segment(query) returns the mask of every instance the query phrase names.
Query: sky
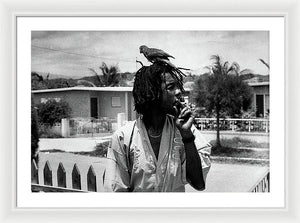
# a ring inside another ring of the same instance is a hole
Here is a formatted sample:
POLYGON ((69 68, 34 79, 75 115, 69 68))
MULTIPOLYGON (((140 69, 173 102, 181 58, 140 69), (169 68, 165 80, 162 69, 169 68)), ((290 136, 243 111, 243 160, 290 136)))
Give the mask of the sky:
POLYGON ((266 66, 259 61, 260 58, 269 63, 269 31, 32 31, 31 42, 31 70, 37 72, 56 74, 72 77, 93 76, 89 68, 92 68, 100 72, 99 67, 104 62, 108 65, 118 65, 120 72, 134 72, 142 66, 134 61, 140 60, 145 66, 150 64, 144 56, 139 53, 139 46, 144 45, 155 48, 161 49, 175 57, 175 59, 170 59, 172 63, 179 67, 191 69, 192 73, 201 74, 207 70, 204 68, 212 63, 210 59, 212 55, 219 55, 223 62, 228 61, 229 63, 236 62, 240 65, 241 70, 246 69, 251 69, 254 73, 264 75, 268 74, 268 70, 266 66))

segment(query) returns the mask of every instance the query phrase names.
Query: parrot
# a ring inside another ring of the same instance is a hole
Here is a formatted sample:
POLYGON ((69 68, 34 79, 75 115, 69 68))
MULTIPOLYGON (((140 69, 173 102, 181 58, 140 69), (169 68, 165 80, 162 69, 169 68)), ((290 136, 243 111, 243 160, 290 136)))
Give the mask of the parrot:
POLYGON ((170 62, 169 58, 171 58, 175 59, 173 56, 167 53, 162 50, 154 48, 150 48, 144 45, 143 45, 139 47, 140 53, 141 53, 146 57, 148 61, 152 63, 157 62, 161 62, 165 64, 167 64, 175 69, 183 75, 186 76, 180 69, 186 70, 190 70, 189 69, 178 67, 177 67, 173 64, 170 62))
POLYGON ((169 60, 169 56, 170 57, 174 59, 176 59, 173 56, 167 53, 162 50, 154 48, 148 48, 147 46, 143 45, 139 47, 141 53, 146 57, 148 61, 152 63, 158 61, 162 61, 169 60))

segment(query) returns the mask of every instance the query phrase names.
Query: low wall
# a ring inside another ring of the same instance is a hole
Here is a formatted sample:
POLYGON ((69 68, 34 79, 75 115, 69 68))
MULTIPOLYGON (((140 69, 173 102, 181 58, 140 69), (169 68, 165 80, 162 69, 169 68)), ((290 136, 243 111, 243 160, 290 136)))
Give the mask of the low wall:
MULTIPOLYGON (((260 133, 242 132, 225 131, 221 131, 220 134, 221 141, 223 139, 231 139, 235 137, 239 137, 245 139, 257 142, 258 143, 269 143, 269 133, 260 133)), ((201 132, 206 139, 207 141, 216 140, 216 131, 201 131, 201 132)))

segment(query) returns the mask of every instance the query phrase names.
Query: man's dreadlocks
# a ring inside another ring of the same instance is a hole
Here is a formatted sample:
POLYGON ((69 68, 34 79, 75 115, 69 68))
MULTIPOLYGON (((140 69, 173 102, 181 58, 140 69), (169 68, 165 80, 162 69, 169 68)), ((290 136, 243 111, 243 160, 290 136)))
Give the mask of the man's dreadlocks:
POLYGON ((176 68, 175 68, 163 63, 156 62, 149 66, 144 66, 137 71, 135 78, 133 90, 133 94, 135 106, 135 110, 142 115, 146 115, 150 111, 152 106, 160 103, 162 92, 161 88, 162 84, 165 80, 164 75, 166 73, 170 73, 172 77, 176 80, 181 91, 184 92, 182 80, 183 78, 182 72, 176 68))

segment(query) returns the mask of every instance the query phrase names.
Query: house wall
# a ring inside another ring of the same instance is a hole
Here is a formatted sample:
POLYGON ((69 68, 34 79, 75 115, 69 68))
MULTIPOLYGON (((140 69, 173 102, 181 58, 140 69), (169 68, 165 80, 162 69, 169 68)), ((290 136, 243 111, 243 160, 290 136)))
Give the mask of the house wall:
POLYGON ((132 93, 130 92, 91 92, 91 97, 97 97, 99 102, 98 109, 100 118, 101 117, 107 117, 115 119, 116 118, 118 113, 125 113, 128 120, 130 120, 135 119, 132 103, 132 93), (112 97, 116 97, 120 99, 120 106, 113 106, 112 101, 112 97), (126 100, 126 94, 128 95, 126 100), (127 99, 127 103, 126 105, 126 101, 127 99))
POLYGON ((131 107, 131 119, 129 120, 135 120, 137 118, 137 114, 135 110, 133 109, 135 109, 134 104, 134 100, 132 92, 129 92, 130 97, 129 97, 130 99, 130 103, 129 103, 131 107))
POLYGON ((252 106, 255 107, 256 107, 256 95, 263 95, 264 97, 264 115, 266 115, 267 111, 270 109, 269 104, 269 85, 264 85, 266 86, 252 86, 253 91, 253 95, 252 106))
POLYGON ((40 103, 42 98, 43 99, 48 99, 59 98, 67 102, 71 108, 71 117, 90 117, 90 93, 87 91, 66 91, 62 92, 52 92, 38 93, 34 93, 34 102, 36 103, 40 103))
POLYGON ((269 94, 269 86, 267 85, 263 86, 252 86, 253 89, 253 93, 256 94, 269 94))
POLYGON ((34 93, 34 103, 40 103, 42 98, 45 99, 61 99, 67 102, 70 106, 72 110, 71 117, 91 117, 91 107, 90 102, 92 97, 96 97, 98 100, 98 117, 108 117, 116 120, 118 113, 125 113, 128 120, 132 120, 136 119, 136 113, 134 110, 134 102, 132 92, 121 92, 115 91, 117 92, 108 91, 110 92, 96 91, 62 91, 58 92, 54 92, 34 93), (112 106, 112 97, 120 97, 120 106, 112 106), (126 110, 125 101, 127 100, 127 108, 126 110), (127 94, 127 99, 126 99, 125 95, 127 94))

